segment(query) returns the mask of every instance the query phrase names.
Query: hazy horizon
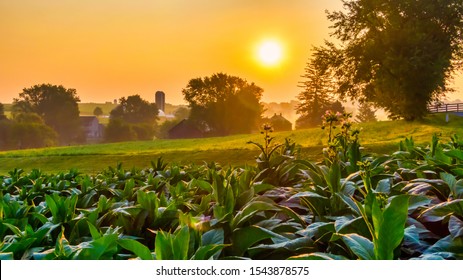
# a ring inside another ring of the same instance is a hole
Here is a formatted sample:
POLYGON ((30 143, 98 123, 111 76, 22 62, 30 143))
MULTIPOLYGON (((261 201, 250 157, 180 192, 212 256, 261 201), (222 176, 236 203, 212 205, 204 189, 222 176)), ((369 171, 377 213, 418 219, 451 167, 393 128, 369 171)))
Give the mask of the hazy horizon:
MULTIPOLYGON (((289 2, 285 0, 252 1, 236 0, 210 1, 206 0, 190 1, 183 0, 159 1, 143 0, 134 2, 125 0, 79 1, 25 1, 0 1, 0 35, 2 39, 0 46, 0 102, 11 103, 23 89, 37 84, 50 83, 76 89, 82 102, 111 102, 122 97, 137 94, 148 100, 152 100, 155 92, 159 90, 166 92, 166 102, 173 104, 185 104, 181 92, 190 79, 207 76, 220 72, 238 76, 263 88, 264 92, 262 100, 266 102, 288 102, 295 99, 301 90, 298 86, 312 47, 322 44, 325 39, 329 39, 329 23, 324 10, 338 10, 342 9, 341 0, 317 1, 295 0, 289 2), (281 49, 281 57, 275 65, 268 65, 258 58, 258 47, 268 41, 275 41, 281 49)), ((455 81, 456 93, 448 95, 450 99, 463 97, 463 78, 461 74, 455 81)))

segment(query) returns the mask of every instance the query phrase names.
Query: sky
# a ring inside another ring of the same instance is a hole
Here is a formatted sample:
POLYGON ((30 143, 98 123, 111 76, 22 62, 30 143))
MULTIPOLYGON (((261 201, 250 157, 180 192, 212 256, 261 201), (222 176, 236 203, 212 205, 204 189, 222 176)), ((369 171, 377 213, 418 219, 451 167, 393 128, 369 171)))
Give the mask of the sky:
MULTIPOLYGON (((341 0, 108 0, 14 0, 0 0, 0 102, 11 103, 23 89, 38 84, 49 83, 75 89, 82 102, 105 102, 136 94, 153 103, 155 91, 165 91, 167 104, 185 104, 181 91, 190 79, 208 76, 220 72, 240 77, 256 84, 264 89, 263 101, 287 102, 295 99, 301 90, 298 86, 306 63, 310 57, 312 47, 321 45, 325 39, 329 39, 330 23, 327 19, 325 10, 341 10, 341 0), (259 56, 259 47, 270 41, 276 43, 281 50, 281 58, 273 65, 266 64, 259 56)), ((458 92, 463 86, 463 78, 458 77, 455 84, 458 92)))

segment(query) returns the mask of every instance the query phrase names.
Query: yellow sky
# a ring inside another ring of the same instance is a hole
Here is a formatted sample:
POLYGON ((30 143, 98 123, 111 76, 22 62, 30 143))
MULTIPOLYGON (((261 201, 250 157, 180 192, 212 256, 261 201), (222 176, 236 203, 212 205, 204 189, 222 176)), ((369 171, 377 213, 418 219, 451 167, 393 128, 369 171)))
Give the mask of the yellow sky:
MULTIPOLYGON (((0 0, 0 102, 9 103, 26 87, 41 83, 61 84, 66 87, 75 89, 83 102, 103 102, 138 93, 144 98, 154 102, 154 93, 159 90, 166 92, 166 102, 176 104, 184 103, 181 91, 191 78, 203 77, 219 72, 235 75, 255 83, 264 89, 264 101, 288 101, 295 98, 300 90, 297 86, 309 56, 311 47, 322 44, 324 39, 329 39, 329 22, 326 18, 325 10, 340 10, 341 0, 123 0, 14 0, 0 0), (283 59, 278 66, 268 67, 256 60, 258 44, 269 39, 281 42, 283 50, 283 59)), ((463 88, 459 78, 457 85, 463 88)))

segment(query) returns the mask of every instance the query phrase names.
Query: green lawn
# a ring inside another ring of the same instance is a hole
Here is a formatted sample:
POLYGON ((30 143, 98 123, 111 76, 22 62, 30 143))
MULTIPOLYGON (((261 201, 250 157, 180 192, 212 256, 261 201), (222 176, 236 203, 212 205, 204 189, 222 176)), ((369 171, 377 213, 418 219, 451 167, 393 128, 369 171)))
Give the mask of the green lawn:
MULTIPOLYGON (((75 168, 83 172, 93 173, 115 165, 120 161, 127 168, 135 167, 140 168, 149 166, 151 161, 161 156, 168 162, 174 162, 183 164, 209 162, 214 161, 224 165, 241 165, 253 162, 259 151, 252 145, 246 143, 249 141, 262 142, 262 135, 257 133, 249 135, 237 135, 225 137, 198 139, 172 140, 161 140, 90 145, 60 147, 0 152, 0 174, 4 174, 15 168, 21 168, 27 170, 38 168, 46 172, 53 172, 64 171, 75 168)), ((455 133, 463 136, 463 119, 451 115, 449 124, 444 121, 444 116, 432 116, 421 122, 389 121, 354 125, 361 128, 360 140, 365 153, 389 153, 397 148, 398 143, 406 137, 413 137, 416 143, 423 145, 427 145, 431 139, 433 133, 440 133, 442 139, 446 141, 455 133)), ((318 128, 286 132, 274 133, 275 141, 282 143, 286 137, 301 145, 302 157, 312 160, 318 160, 321 156, 322 147, 326 144, 327 132, 318 128)))

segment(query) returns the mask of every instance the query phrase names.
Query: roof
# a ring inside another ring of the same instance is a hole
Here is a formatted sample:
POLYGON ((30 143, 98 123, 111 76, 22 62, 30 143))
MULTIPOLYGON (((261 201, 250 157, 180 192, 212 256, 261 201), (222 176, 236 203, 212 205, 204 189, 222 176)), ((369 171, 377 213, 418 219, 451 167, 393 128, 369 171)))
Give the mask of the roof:
POLYGON ((99 124, 98 118, 95 116, 79 116, 79 118, 83 126, 90 126, 93 121, 94 123, 95 119, 99 124))

